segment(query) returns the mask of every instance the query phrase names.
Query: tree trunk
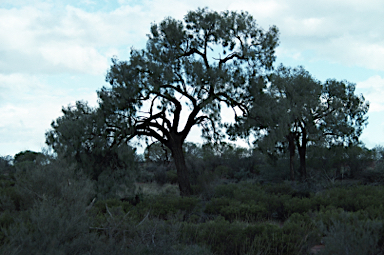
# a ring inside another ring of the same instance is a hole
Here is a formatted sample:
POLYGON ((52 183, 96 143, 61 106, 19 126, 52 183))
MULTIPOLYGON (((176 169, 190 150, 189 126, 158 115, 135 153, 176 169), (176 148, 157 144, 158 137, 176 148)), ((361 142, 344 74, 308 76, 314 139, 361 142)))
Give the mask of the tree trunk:
POLYGON ((192 190, 190 184, 188 173, 188 170, 186 166, 184 154, 182 148, 182 140, 177 137, 174 137, 173 142, 172 142, 170 147, 177 171, 178 182, 181 196, 188 196, 192 195, 192 190))
POLYGON ((306 167, 306 145, 305 147, 304 145, 299 148, 300 164, 300 174, 303 180, 306 180, 307 176, 306 167))
POLYGON ((294 156, 295 154, 294 133, 290 132, 288 136, 287 137, 289 143, 290 161, 290 173, 291 181, 293 181, 295 180, 294 173, 294 156))
MULTIPOLYGON (((306 148, 307 142, 306 131, 304 128, 302 131, 302 137, 301 146, 299 141, 297 141, 298 148, 300 160, 300 174, 302 179, 305 180, 307 179, 306 162, 306 148)), ((297 139, 299 139, 298 137, 297 139)))

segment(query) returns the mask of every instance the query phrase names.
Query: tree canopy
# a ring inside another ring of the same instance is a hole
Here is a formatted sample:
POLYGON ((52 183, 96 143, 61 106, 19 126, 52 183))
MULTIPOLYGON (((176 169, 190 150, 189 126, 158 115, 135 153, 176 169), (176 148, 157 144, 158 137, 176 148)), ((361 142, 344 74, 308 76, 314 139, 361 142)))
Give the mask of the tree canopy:
POLYGON ((102 172, 108 170, 113 171, 130 166, 135 156, 135 151, 126 144, 117 144, 109 135, 107 126, 105 124, 105 117, 100 109, 92 108, 86 103, 79 101, 75 105, 62 108, 63 115, 51 123, 52 129, 46 133, 46 143, 61 157, 71 162, 76 163, 79 168, 91 176, 92 180, 97 180, 102 172))
POLYGON ((115 58, 106 78, 111 86, 102 88, 98 93, 100 100, 100 107, 107 117, 106 124, 116 143, 126 143, 134 137, 147 137, 155 139, 170 149, 176 165, 180 190, 182 195, 190 195, 191 191, 182 150, 182 145, 193 126, 201 126, 205 138, 219 140, 222 136, 221 107, 225 105, 233 109, 236 118, 247 115, 252 96, 249 88, 264 87, 264 77, 271 71, 275 55, 275 48, 278 44, 278 30, 274 25, 267 30, 261 29, 251 15, 246 12, 216 12, 205 9, 198 9, 187 14, 182 22, 168 17, 159 24, 152 24, 146 48, 142 50, 132 50, 128 61, 120 61, 115 58))
POLYGON ((242 122, 243 131, 253 129, 259 135, 258 146, 263 149, 271 152, 279 148, 287 148, 290 153, 290 162, 291 178, 294 179, 293 159, 297 148, 300 158, 300 166, 299 170, 302 177, 306 179, 306 166, 305 162, 307 145, 316 143, 337 144, 348 145, 357 141, 367 121, 366 115, 369 106, 362 95, 355 95, 355 84, 345 81, 338 81, 330 79, 322 83, 311 76, 303 67, 291 68, 280 65, 271 76, 270 84, 265 91, 265 96, 270 97, 262 103, 255 102, 248 119, 242 122))

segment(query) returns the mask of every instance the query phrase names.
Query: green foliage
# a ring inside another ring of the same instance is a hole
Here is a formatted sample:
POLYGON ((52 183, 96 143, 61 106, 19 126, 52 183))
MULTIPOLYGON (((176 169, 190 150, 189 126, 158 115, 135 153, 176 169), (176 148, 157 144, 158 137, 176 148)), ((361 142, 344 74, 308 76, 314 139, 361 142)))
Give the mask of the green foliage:
POLYGON ((289 164, 289 160, 286 158, 276 158, 273 162, 269 162, 260 168, 260 179, 267 182, 273 182, 278 183, 290 179, 289 164))
POLYGON ((9 177, 9 174, 13 173, 14 168, 12 162, 13 164, 13 160, 11 156, 0 156, 0 174, 1 178, 2 178, 6 177, 3 175, 8 175, 9 177))
MULTIPOLYGON (((2 254, 38 254, 42 253, 47 254, 82 254, 91 250, 98 240, 94 235, 89 233, 88 224, 88 219, 86 213, 86 207, 94 193, 92 185, 89 180, 79 175, 74 173, 73 169, 58 166, 58 164, 51 164, 43 166, 37 166, 32 169, 23 170, 16 175, 16 184, 14 187, 21 199, 20 204, 20 211, 12 211, 13 221, 6 221, 3 230, 4 235, 3 244, 0 250, 2 254)), ((6 211, 1 214, 3 220, 7 219, 8 212, 6 211)))
MULTIPOLYGON (((306 153, 308 145, 316 143, 324 144, 328 148, 333 145, 348 145, 356 143, 367 121, 366 112, 367 114, 369 106, 362 95, 355 95, 355 84, 344 81, 328 80, 322 83, 313 78, 303 67, 289 68, 280 65, 271 76, 270 85, 266 91, 264 101, 256 96, 248 119, 244 119, 230 132, 232 136, 241 135, 248 135, 251 129, 256 132, 256 141, 258 148, 270 155, 281 155, 284 151, 288 151, 290 160, 288 164, 291 174, 290 178, 294 180, 295 168, 294 164, 296 148, 300 158, 299 172, 303 180, 307 178, 306 167, 306 153)), ((356 169, 351 170, 352 176, 356 169)))
POLYGON ((98 201, 89 213, 94 220, 91 229, 99 234, 101 239, 109 245, 105 246, 109 254, 193 254, 211 254, 209 250, 203 246, 195 244, 189 245, 179 241, 180 231, 180 223, 176 220, 179 218, 176 212, 182 210, 185 212, 191 212, 196 204, 197 199, 192 198, 168 197, 163 199, 159 197, 160 201, 149 198, 145 199, 146 202, 141 203, 135 207, 115 199, 111 200, 98 201), (167 218, 167 221, 158 218, 167 218))
POLYGON ((45 156, 41 153, 36 152, 28 150, 17 153, 14 157, 14 164, 16 164, 27 161, 33 162, 37 162, 36 161, 40 155, 41 156, 43 157, 45 156))
POLYGON ((352 254, 379 254, 384 238, 383 232, 384 190, 383 186, 365 186, 335 187, 315 193, 310 192, 309 186, 290 182, 261 184, 249 180, 237 183, 221 184, 212 187, 211 196, 181 197, 177 194, 158 192, 150 195, 142 191, 137 193, 140 197, 138 203, 133 204, 132 196, 123 200, 115 198, 99 199, 94 203, 90 202, 96 195, 91 181, 72 167, 66 166, 63 161, 52 161, 45 165, 38 165, 26 170, 19 169, 14 179, 0 179, 0 225, 2 229, 0 236, 1 254, 87 254, 266 254, 307 254, 312 246, 321 242, 326 244, 321 254, 348 254, 347 249, 352 254))
POLYGON ((215 145, 207 144, 203 145, 202 149, 204 152, 203 158, 205 167, 209 166, 209 170, 213 170, 218 177, 238 181, 256 178, 260 171, 260 167, 265 164, 263 155, 262 155, 257 151, 244 148, 228 143, 222 142, 215 145))
POLYGON ((281 228, 277 225, 272 223, 262 223, 248 224, 236 221, 231 223, 220 217, 216 219, 202 224, 184 224, 182 231, 185 239, 191 240, 196 243, 208 245, 216 254, 297 254, 302 250, 308 234, 310 230, 310 226, 304 227, 297 222, 291 222, 281 228))
POLYGON ((209 215, 220 215, 230 222, 235 220, 250 221, 256 221, 262 219, 269 220, 273 219, 280 220, 285 220, 295 213, 303 214, 318 211, 322 208, 339 208, 346 211, 355 212, 362 210, 367 210, 371 213, 372 217, 384 217, 379 209, 384 207, 383 188, 374 186, 360 186, 340 188, 333 188, 322 192, 315 195, 291 186, 286 183, 282 184, 266 185, 261 188, 259 185, 255 185, 244 183, 239 184, 217 185, 212 199, 206 203, 205 212, 209 215))
MULTIPOLYGON (((105 125, 105 117, 100 110, 89 107, 86 103, 78 101, 75 106, 69 106, 62 109, 63 115, 51 123, 52 129, 46 133, 46 143, 51 146, 58 156, 65 159, 70 163, 76 164, 77 168, 89 175, 94 180, 98 180, 100 175, 105 171, 104 176, 115 175, 113 171, 127 171, 126 176, 134 174, 135 167, 135 150, 125 144, 117 144, 110 141, 109 133, 105 125)), ((114 181, 120 181, 121 174, 115 178, 114 181)))
POLYGON ((136 174, 137 164, 136 166, 137 157, 134 149, 125 144, 115 144, 110 141, 108 132, 105 128, 104 120, 105 116, 98 110, 90 107, 85 103, 77 101, 75 106, 70 106, 62 109, 63 115, 51 123, 52 129, 46 133, 46 143, 53 148, 59 158, 65 159, 68 164, 74 164, 76 168, 90 176, 94 180, 98 182, 96 187, 99 198, 116 197, 124 197, 133 193, 133 184, 136 174))
POLYGON ((172 184, 174 184, 178 183, 177 174, 176 170, 168 170, 166 173, 167 181, 172 184))
POLYGON ((308 146, 308 165, 312 170, 313 178, 319 179, 324 179, 333 182, 337 179, 341 180, 354 178, 362 180, 365 183, 375 182, 374 178, 378 177, 377 182, 380 182, 380 174, 375 169, 371 168, 375 161, 373 150, 369 150, 360 144, 350 144, 349 146, 339 145, 330 146, 320 145, 308 146))
POLYGON ((146 213, 150 212, 150 214, 158 218, 163 219, 167 219, 177 217, 181 215, 186 218, 188 218, 194 213, 199 210, 198 203, 198 199, 194 197, 181 197, 173 195, 169 195, 163 194, 164 195, 154 197, 150 197, 144 198, 144 202, 139 204, 136 209, 138 218, 143 217, 146 213))
POLYGON ((18 189, 14 187, 5 187, 7 188, 2 188, 0 192, 0 205, 1 211, 14 210, 20 210, 22 204, 24 199, 23 199, 22 195, 18 189))
MULTIPOLYGON (((382 221, 366 219, 368 218, 354 213, 349 213, 342 211, 333 213, 335 214, 326 221, 321 221, 318 223, 319 227, 319 231, 323 234, 323 241, 325 245, 324 249, 318 254, 372 254, 376 254, 380 251, 379 242, 383 227, 382 221)), ((319 218, 324 218, 324 215, 320 215, 319 218)))
POLYGON ((33 169, 35 166, 44 165, 48 163, 51 157, 42 153, 26 150, 27 151, 23 151, 16 154, 13 161, 14 167, 17 170, 22 171, 26 171, 29 169, 33 169))
POLYGON ((325 207, 329 205, 337 208, 341 208, 347 211, 355 212, 369 207, 373 207, 377 208, 383 205, 384 197, 384 188, 381 186, 354 186, 356 187, 336 188, 330 189, 325 191, 320 195, 315 197, 314 200, 318 200, 321 205, 325 207))
MULTIPOLYGON (((241 183, 241 186, 234 184, 216 186, 214 197, 207 203, 205 212, 212 215, 220 215, 231 222, 235 220, 254 221, 262 219, 281 219, 285 220, 292 213, 296 212, 291 203, 294 192, 286 187, 278 186, 274 190, 272 186, 266 186, 264 190, 257 185, 246 183, 241 183)), ((299 200, 301 205, 301 199, 296 199, 299 200)))

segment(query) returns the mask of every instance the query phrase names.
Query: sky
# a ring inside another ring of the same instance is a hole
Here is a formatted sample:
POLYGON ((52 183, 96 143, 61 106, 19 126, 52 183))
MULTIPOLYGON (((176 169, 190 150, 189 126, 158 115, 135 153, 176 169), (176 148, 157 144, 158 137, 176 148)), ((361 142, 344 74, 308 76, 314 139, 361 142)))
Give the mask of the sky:
MULTIPOLYGON (((144 49, 151 24, 161 22, 166 16, 181 19, 190 11, 204 6, 216 11, 232 10, 249 12, 265 30, 275 24, 280 30, 280 43, 276 52, 277 57, 276 64, 282 63, 287 66, 303 66, 316 78, 322 81, 330 78, 356 83, 356 94, 362 94, 370 104, 368 125, 359 139, 369 148, 384 144, 384 22, 384 0, 325 0, 319 1, 297 0, 219 0, 164 0, 160 1, 150 0, 137 1, 127 0, 0 0, 0 156, 12 155, 25 150, 40 151, 45 148, 45 134, 50 128, 51 122, 60 116, 62 107, 74 103, 78 100, 88 101, 91 106, 97 106, 96 91, 106 85, 105 76, 111 63, 111 58, 116 56, 121 60, 128 60, 131 48, 144 49)), ((198 141, 200 135, 197 129, 187 137, 188 141, 198 141)))

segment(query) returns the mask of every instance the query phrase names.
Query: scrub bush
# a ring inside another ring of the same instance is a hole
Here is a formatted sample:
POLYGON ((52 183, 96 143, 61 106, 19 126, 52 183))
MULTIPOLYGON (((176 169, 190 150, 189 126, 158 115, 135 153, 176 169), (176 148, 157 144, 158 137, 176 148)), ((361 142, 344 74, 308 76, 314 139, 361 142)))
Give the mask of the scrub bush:
POLYGON ((343 255, 374 254, 378 254, 380 250, 379 243, 381 236, 383 225, 382 221, 368 219, 361 214, 357 213, 350 213, 342 211, 333 211, 334 216, 326 221, 319 221, 318 226, 320 231, 323 235, 323 241, 325 245, 324 249, 318 254, 338 254, 343 255))

